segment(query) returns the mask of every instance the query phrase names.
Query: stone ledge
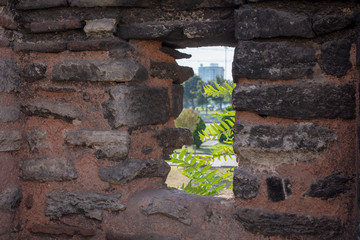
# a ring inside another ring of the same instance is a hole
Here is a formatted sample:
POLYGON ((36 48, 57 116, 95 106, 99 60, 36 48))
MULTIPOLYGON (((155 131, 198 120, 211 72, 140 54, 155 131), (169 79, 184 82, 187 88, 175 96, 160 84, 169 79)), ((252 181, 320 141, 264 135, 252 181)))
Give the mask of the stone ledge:
POLYGON ((93 131, 81 130, 74 132, 68 132, 65 139, 66 143, 76 146, 87 146, 93 148, 97 151, 97 155, 110 158, 126 158, 129 150, 130 140, 129 132, 125 131, 93 131))
POLYGON ((0 131, 0 152, 8 152, 20 150, 23 139, 23 131, 21 130, 4 130, 0 131))
POLYGON ((73 7, 139 7, 141 8, 152 7, 156 6, 153 2, 157 3, 157 1, 147 0, 68 0, 70 6, 73 7))
POLYGON ((190 78, 195 75, 194 74, 193 69, 189 67, 182 67, 175 63, 160 62, 156 62, 152 61, 151 64, 151 76, 160 78, 161 79, 172 79, 174 84, 180 84, 184 82, 190 78))
POLYGON ((23 51, 27 52, 30 51, 46 53, 58 53, 66 50, 66 42, 62 41, 35 41, 37 42, 31 41, 27 41, 29 42, 14 42, 14 44, 13 48, 15 52, 19 52, 23 51))
POLYGON ((169 159, 169 155, 176 149, 182 148, 185 145, 192 145, 193 141, 193 136, 190 130, 186 128, 180 128, 164 127, 153 136, 157 139, 157 141, 159 146, 164 148, 163 149, 163 158, 165 159, 169 159))
POLYGON ((356 103, 355 98, 355 87, 351 85, 343 85, 321 84, 309 82, 298 82, 300 83, 268 85, 264 86, 257 84, 250 84, 240 85, 235 88, 233 92, 233 109, 240 111, 247 111, 254 112, 260 115, 271 116, 294 119, 317 119, 315 118, 332 119, 338 118, 347 119, 354 119, 356 103))
POLYGON ((17 3, 16 7, 17 9, 24 10, 38 9, 49 8, 60 7, 67 6, 67 0, 50 0, 52 1, 46 0, 21 0, 17 3))
POLYGON ((148 77, 146 68, 135 61, 129 60, 98 61, 72 60, 65 60, 56 64, 53 70, 53 74, 52 81, 89 81, 112 82, 146 81, 148 77))
POLYGON ((34 22, 30 23, 30 31, 33 33, 49 33, 63 31, 78 29, 82 29, 83 25, 81 21, 76 19, 71 19, 67 20, 55 21, 37 22, 34 22))
POLYGON ((132 48, 129 43, 123 40, 116 38, 103 38, 101 39, 90 39, 86 40, 70 41, 67 44, 67 49, 71 51, 92 51, 102 50, 123 49, 132 49, 132 48))
POLYGON ((85 228, 76 226, 70 226, 59 224, 33 224, 27 229, 32 233, 38 234, 59 235, 63 235, 72 236, 79 235, 85 237, 91 237, 96 235, 96 231, 92 229, 85 228))
POLYGON ((68 159, 61 158, 57 159, 53 158, 39 158, 37 159, 28 159, 20 161, 20 177, 25 181, 45 182, 52 181, 56 181, 60 182, 72 180, 78 178, 77 173, 72 161, 68 159))

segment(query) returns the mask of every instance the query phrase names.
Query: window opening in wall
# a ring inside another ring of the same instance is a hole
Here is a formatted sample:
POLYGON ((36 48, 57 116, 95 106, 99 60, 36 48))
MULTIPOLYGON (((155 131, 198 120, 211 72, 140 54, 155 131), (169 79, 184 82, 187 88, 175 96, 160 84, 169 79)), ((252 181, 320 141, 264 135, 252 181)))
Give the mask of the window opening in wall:
POLYGON ((179 117, 175 120, 175 127, 187 127, 192 133, 195 142, 190 146, 184 146, 180 149, 174 151, 169 162, 171 166, 171 170, 166 183, 171 187, 178 187, 188 192, 196 194, 207 195, 219 194, 232 195, 232 186, 233 170, 237 165, 236 158, 232 149, 232 127, 234 123, 234 117, 235 113, 231 106, 231 94, 234 87, 231 71, 232 60, 235 48, 221 46, 217 47, 186 48, 179 51, 192 55, 192 58, 177 60, 178 65, 192 67, 195 75, 183 83, 184 89, 183 110, 179 117))

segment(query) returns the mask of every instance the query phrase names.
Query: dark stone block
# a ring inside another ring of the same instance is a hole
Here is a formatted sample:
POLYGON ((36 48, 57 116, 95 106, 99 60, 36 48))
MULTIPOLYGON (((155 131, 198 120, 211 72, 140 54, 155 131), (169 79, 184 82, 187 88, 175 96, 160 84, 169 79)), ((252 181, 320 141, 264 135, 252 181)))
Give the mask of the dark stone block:
POLYGON ((17 121, 19 119, 20 115, 20 110, 18 107, 10 106, 0 106, 0 122, 4 123, 17 121))
POLYGON ((0 152, 7 152, 20 150, 23 139, 23 131, 21 130, 0 130, 0 152))
POLYGON ((107 194, 91 192, 79 192, 57 191, 47 193, 47 197, 45 211, 45 215, 50 217, 52 219, 60 218, 60 217, 71 214, 83 214, 87 217, 101 221, 102 219, 102 214, 103 210, 122 211, 127 207, 120 202, 121 193, 107 194))
POLYGON ((129 43, 123 40, 115 38, 109 38, 105 39, 101 38, 103 39, 93 39, 73 41, 69 41, 67 45, 67 49, 73 51, 93 51, 102 50, 123 49, 127 49, 131 50, 132 48, 129 44, 129 43))
POLYGON ((46 130, 42 129, 34 129, 36 130, 29 131, 27 135, 27 140, 30 148, 30 152, 32 153, 37 152, 42 149, 48 148, 48 146, 45 142, 44 140, 47 138, 47 134, 46 130))
POLYGON ((68 159, 60 158, 62 159, 48 158, 40 158, 36 159, 28 159, 21 161, 20 166, 20 177, 25 181, 45 182, 52 181, 56 181, 60 182, 72 180, 78 178, 77 173, 72 161, 68 159))
POLYGON ((315 54, 315 49, 311 46, 298 43, 286 42, 264 42, 242 41, 237 46, 235 50, 233 65, 233 69, 232 70, 234 79, 240 78, 259 79, 269 79, 273 80, 282 79, 311 78, 313 73, 313 68, 316 64, 317 58, 315 54))
POLYGON ((70 60, 65 60, 56 64, 53 70, 53 74, 52 81, 93 81, 116 82, 143 81, 147 80, 147 70, 143 66, 136 62, 131 60, 122 60, 102 61, 70 60))
POLYGON ((238 168, 234 170, 233 191, 236 198, 240 198, 248 200, 256 197, 258 193, 260 186, 257 176, 250 173, 242 169, 238 168))
POLYGON ((155 1, 143 0, 105 0, 107 1, 101 0, 68 0, 69 3, 71 7, 138 7, 143 8, 150 7, 154 7, 157 2, 156 0, 155 1))
POLYGON ((58 53, 66 50, 66 42, 60 41, 40 41, 36 42, 14 42, 14 46, 13 48, 15 52, 26 51, 30 51, 48 53, 58 53))
POLYGON ((157 62, 153 62, 152 60, 151 65, 151 76, 153 77, 157 77, 161 79, 172 79, 174 84, 180 84, 184 82, 190 78, 195 75, 194 74, 193 69, 189 67, 184 67, 180 66, 175 63, 157 62))
POLYGON ((191 56, 190 54, 183 53, 172 48, 166 47, 161 47, 159 50, 171 56, 176 59, 185 59, 183 58, 187 59, 192 57, 191 56))
POLYGON ((315 36, 312 30, 311 21, 307 16, 289 12, 287 12, 269 8, 244 8, 235 11, 235 37, 239 40, 248 40, 256 38, 288 37, 300 37, 311 38, 315 36))
POLYGON ((314 32, 318 35, 320 35, 337 31, 343 29, 348 26, 352 23, 352 16, 348 16, 338 15, 335 14, 333 15, 318 16, 313 19, 313 28, 314 32))
POLYGON ((299 161, 309 161, 317 157, 327 149, 329 144, 337 139, 333 130, 326 127, 320 126, 313 123, 294 123, 286 126, 278 125, 260 125, 241 122, 234 125, 234 142, 233 146, 234 150, 238 155, 240 161, 252 162, 271 165, 283 163, 289 163, 299 161))
POLYGON ((167 176, 170 171, 170 167, 165 161, 161 160, 152 160, 130 159, 126 159, 122 164, 114 166, 108 167, 100 167, 99 171, 99 175, 100 179, 106 182, 117 184, 127 184, 135 179, 142 178, 161 177, 165 180, 167 176))
POLYGON ((83 237, 91 237, 96 235, 96 231, 92 229, 85 228, 76 226, 70 226, 59 224, 32 224, 28 230, 32 233, 39 234, 59 235, 63 235, 72 236, 79 235, 83 237))
POLYGON ((181 128, 163 127, 155 136, 160 147, 163 147, 163 155, 164 159, 169 159, 169 155, 176 149, 182 148, 182 146, 187 145, 191 145, 193 142, 193 138, 192 134, 190 130, 186 128, 181 128))
POLYGON ((292 192, 290 188, 290 180, 288 179, 284 179, 274 176, 273 177, 269 177, 266 179, 268 195, 269 200, 276 202, 282 201, 287 199, 288 197, 292 192))
POLYGON ((322 179, 317 180, 315 183, 311 184, 311 185, 310 189, 303 195, 307 196, 319 198, 326 200, 330 198, 334 198, 346 192, 347 191, 352 189, 352 186, 347 183, 353 182, 354 176, 344 176, 341 172, 337 171, 329 175, 322 179))
POLYGON ((18 208, 23 197, 21 188, 10 188, 0 193, 0 210, 3 210, 13 212, 18 208))
POLYGON ((14 17, 11 13, 4 11, 1 8, 0 10, 0 27, 2 27, 6 29, 14 30, 18 27, 18 23, 15 21, 14 17))
POLYGON ((179 116, 183 109, 183 105, 184 87, 181 85, 173 84, 172 87, 172 116, 176 118, 179 116))
POLYGON ((22 105, 22 109, 21 109, 26 115, 33 116, 38 116, 48 118, 46 117, 52 116, 57 119, 61 119, 67 122, 72 123, 72 121, 76 119, 81 120, 82 118, 82 112, 77 108, 71 105, 55 101, 41 100, 35 100, 37 101, 29 102, 27 103, 22 105))
POLYGON ((161 3, 161 8, 168 11, 174 11, 189 10, 201 8, 230 8, 235 7, 235 3, 231 0, 162 0, 161 3))
POLYGON ((68 93, 72 92, 76 92, 76 89, 67 87, 50 86, 40 86, 36 89, 39 90, 50 92, 56 92, 58 93, 63 92, 68 93))
POLYGON ((142 233, 134 234, 129 234, 117 233, 109 231, 107 231, 106 234, 106 240, 141 240, 139 239, 148 240, 180 240, 180 238, 169 236, 165 236, 153 233, 148 233, 140 234, 142 233))
POLYGON ((347 71, 352 68, 352 64, 350 61, 350 54, 351 44, 348 40, 344 40, 326 42, 321 46, 322 60, 322 66, 324 71, 328 74, 334 75, 338 77, 342 77, 342 76, 346 75, 347 71))
POLYGON ((317 217, 306 215, 301 215, 290 213, 285 213, 269 211, 257 209, 239 209, 235 215, 235 217, 248 231, 261 234, 265 236, 270 236, 277 235, 286 236, 294 234, 298 236, 316 236, 320 239, 330 239, 341 234, 343 230, 343 227, 340 220, 327 217, 317 217))
POLYGON ((303 83, 283 84, 269 85, 265 86, 252 84, 241 85, 236 87, 233 92, 233 109, 240 111, 250 111, 261 115, 295 119, 314 119, 318 118, 331 119, 339 118, 348 119, 354 119, 356 103, 355 96, 355 87, 351 85, 342 85, 322 84, 307 82, 301 82, 303 83))
POLYGON ((19 91, 21 78, 20 77, 20 65, 17 61, 8 59, 0 59, 0 92, 6 92, 19 91))
POLYGON ((170 111, 168 89, 160 87, 134 86, 115 86, 109 91, 110 99, 102 104, 105 118, 107 118, 110 126, 117 128, 123 126, 138 126, 143 125, 158 124, 167 122, 170 116, 170 111))
POLYGON ((17 9, 26 10, 35 9, 50 8, 67 6, 67 0, 50 0, 52 1, 44 0, 19 0, 16 6, 17 9))
POLYGON ((72 19, 68 19, 70 20, 53 21, 39 22, 34 22, 30 23, 30 31, 33 33, 48 33, 64 31, 76 29, 80 29, 84 26, 80 20, 72 19))
POLYGON ((45 63, 34 63, 25 65, 23 70, 23 74, 24 78, 28 81, 34 81, 42 79, 45 77, 45 72, 46 74, 47 67, 45 63))
POLYGON ((356 65, 359 66, 360 66, 360 36, 359 36, 356 41, 356 65))

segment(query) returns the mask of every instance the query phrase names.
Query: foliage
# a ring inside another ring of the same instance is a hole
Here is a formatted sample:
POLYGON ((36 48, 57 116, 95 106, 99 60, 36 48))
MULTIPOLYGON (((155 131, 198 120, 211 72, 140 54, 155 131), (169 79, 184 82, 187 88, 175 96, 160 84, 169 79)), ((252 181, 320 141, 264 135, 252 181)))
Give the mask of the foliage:
MULTIPOLYGON (((222 156, 226 161, 228 156, 231 158, 234 153, 232 145, 233 141, 232 137, 233 133, 232 129, 235 122, 235 111, 228 109, 223 112, 218 112, 215 114, 218 118, 221 124, 212 123, 208 129, 209 133, 203 131, 200 135, 201 141, 213 140, 219 138, 222 134, 227 138, 223 141, 229 145, 225 145, 219 146, 218 149, 213 151, 211 155, 194 155, 191 153, 187 155, 187 149, 183 149, 179 155, 175 151, 171 156, 169 162, 175 164, 179 167, 185 167, 182 174, 190 179, 189 183, 185 187, 183 184, 180 188, 190 193, 202 195, 209 195, 218 194, 220 190, 226 189, 226 185, 222 181, 231 181, 233 169, 230 169, 228 173, 217 175, 217 170, 211 171, 207 171, 211 168, 211 164, 216 158, 220 159, 222 156)), ((214 86, 208 85, 203 89, 208 96, 223 96, 230 93, 231 94, 236 84, 230 84, 225 82, 223 86, 216 84, 214 86)), ((232 188, 232 184, 231 186, 228 188, 232 188)))
POLYGON ((184 127, 190 129, 190 130, 193 134, 197 128, 197 126, 200 121, 199 115, 198 114, 195 110, 191 109, 184 109, 179 116, 174 122, 176 127, 184 127))
POLYGON ((196 127, 196 130, 192 133, 193 135, 193 144, 195 144, 197 148, 199 148, 203 141, 202 141, 200 137, 200 133, 206 129, 206 125, 202 118, 199 115, 199 121, 196 127))
POLYGON ((189 79, 183 84, 184 88, 184 99, 183 97, 184 102, 184 106, 191 106, 194 110, 195 108, 195 100, 198 94, 199 88, 202 84, 200 83, 199 85, 199 82, 202 82, 201 78, 199 76, 195 75, 189 79))
MULTIPOLYGON (((229 139, 233 139, 234 136, 233 133, 230 133, 227 137, 226 134, 221 134, 218 140, 219 140, 220 144, 221 143, 229 144, 227 142, 228 137, 229 139)), ((232 120, 231 116, 222 116, 221 119, 222 122, 231 121, 233 125, 234 124, 233 119, 232 120)), ((229 112, 234 111, 232 107, 233 106, 229 106, 225 108, 225 112, 229 112)), ((225 128, 224 124, 221 123, 220 126, 223 128, 225 128)))

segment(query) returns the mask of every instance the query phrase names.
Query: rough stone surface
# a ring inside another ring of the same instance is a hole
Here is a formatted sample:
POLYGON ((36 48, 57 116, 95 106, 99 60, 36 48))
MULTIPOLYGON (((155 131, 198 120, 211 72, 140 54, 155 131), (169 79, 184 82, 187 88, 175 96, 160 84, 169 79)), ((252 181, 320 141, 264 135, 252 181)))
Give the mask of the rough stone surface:
POLYGON ((17 9, 26 10, 34 9, 51 8, 58 7, 67 6, 67 0, 54 0, 50 1, 46 0, 19 0, 16 6, 17 9))
POLYGON ((175 119, 176 118, 179 116, 183 109, 183 104, 184 88, 182 85, 174 84, 172 84, 172 115, 175 119))
POLYGON ((30 116, 38 116, 48 118, 46 117, 52 116, 55 118, 64 120, 71 123, 73 120, 77 119, 81 120, 82 118, 82 112, 78 109, 75 107, 71 105, 59 102, 54 101, 44 100, 40 99, 42 100, 38 100, 31 102, 23 104, 22 109, 22 111, 26 114, 30 116))
POLYGON ((143 81, 147 80, 147 72, 145 68, 137 62, 130 60, 97 61, 75 60, 65 60, 56 64, 53 70, 53 75, 52 79, 55 81, 91 81, 120 82, 139 81, 143 81))
POLYGON ((43 141, 47 138, 47 134, 46 130, 42 129, 36 129, 29 131, 27 135, 27 139, 30 149, 30 153, 39 152, 39 150, 48 148, 47 142, 43 141))
POLYGON ((22 51, 26 52, 30 51, 48 53, 58 53, 66 50, 66 42, 62 41, 35 41, 37 42, 31 41, 27 41, 29 42, 14 42, 14 46, 13 48, 15 52, 19 52, 22 51))
POLYGON ((322 179, 320 179, 313 183, 310 188, 304 195, 307 196, 319 198, 326 200, 330 198, 334 198, 352 189, 350 182, 353 182, 354 177, 352 176, 344 176, 341 172, 337 171, 329 175, 322 179))
POLYGON ((13 212, 18 208, 22 199, 22 190, 19 188, 10 188, 0 193, 0 209, 3 210, 13 212))
POLYGON ((122 164, 114 166, 106 167, 100 167, 99 171, 99 175, 100 179, 106 182, 117 184, 126 184, 137 178, 143 178, 160 177, 165 180, 167 176, 170 171, 170 167, 165 161, 161 160, 153 160, 131 159, 126 159, 122 164))
POLYGON ((6 59, 0 59, 0 92, 8 92, 17 91, 19 90, 20 82, 20 66, 18 62, 14 60, 6 59))
POLYGON ((274 202, 277 202, 282 201, 287 199, 289 195, 291 195, 292 192, 290 186, 291 186, 290 181, 289 179, 284 179, 279 177, 273 176, 272 177, 268 177, 266 180, 267 186, 268 195, 268 199, 274 202))
POLYGON ((100 39, 91 39, 83 40, 69 41, 67 44, 67 49, 73 51, 91 51, 102 50, 123 49, 131 49, 131 47, 128 42, 125 41, 117 38, 102 38, 100 39))
POLYGON ((312 29, 311 20, 306 15, 302 15, 269 8, 243 8, 235 11, 235 37, 239 40, 248 40, 256 38, 288 37, 300 37, 311 38, 315 36, 312 29))
POLYGON ((338 77, 342 77, 342 76, 346 75, 347 71, 352 68, 352 64, 350 61, 350 55, 351 43, 347 40, 340 40, 336 41, 332 41, 324 43, 321 47, 322 59, 322 66, 324 71, 328 74, 334 75, 338 77))
POLYGON ((313 28, 314 32, 318 35, 320 35, 333 32, 339 30, 340 30, 348 26, 352 23, 352 17, 350 16, 346 16, 334 14, 332 15, 318 16, 313 19, 313 28))
POLYGON ((0 152, 15 151, 19 150, 21 146, 23 138, 23 132, 20 130, 3 130, 1 131, 0 132, 0 152))
POLYGON ((161 79, 172 79, 174 84, 180 84, 184 82, 190 78, 195 75, 194 74, 193 69, 189 67, 184 67, 180 66, 175 63, 157 62, 153 62, 152 60, 151 65, 151 76, 160 78, 161 79))
POLYGON ((141 207, 142 212, 147 215, 160 214, 176 220, 186 225, 191 225, 190 211, 189 211, 188 207, 185 206, 175 202, 171 200, 156 198, 154 198, 148 205, 144 206, 141 207))
POLYGON ((0 6, 0 27, 2 27, 8 29, 14 30, 18 27, 18 23, 15 21, 14 16, 7 8, 3 7, 0 6))
POLYGON ((28 181, 44 182, 51 181, 56 181, 60 182, 72 180, 77 178, 77 172, 71 160, 63 158, 55 159, 57 158, 39 158, 35 159, 30 159, 22 160, 20 164, 20 176, 23 180, 28 181))
POLYGON ((259 233, 266 236, 279 235, 285 236, 293 234, 300 236, 317 236, 321 239, 330 239, 341 234, 342 232, 341 220, 333 219, 326 217, 315 217, 307 215, 301 215, 290 213, 284 213, 255 209, 239 209, 235 216, 235 217, 245 228, 247 230, 254 233, 259 233))
POLYGON ((25 65, 23 70, 23 74, 24 78, 28 81, 34 81, 42 79, 45 77, 45 72, 46 74, 47 67, 45 63, 34 63, 25 65))
POLYGON ((83 131, 69 132, 66 135, 65 141, 69 144, 77 146, 87 146, 93 148, 97 151, 97 155, 100 156, 112 158, 125 158, 128 154, 130 142, 130 137, 128 131, 91 131, 81 130, 83 131))
POLYGON ((163 149, 163 157, 167 159, 169 158, 169 154, 170 154, 176 149, 182 148, 185 145, 191 145, 193 142, 193 138, 192 134, 190 130, 186 128, 181 128, 163 127, 155 136, 156 138, 159 146, 164 148, 163 149))
POLYGON ((122 211, 127 207, 120 202, 121 195, 120 193, 112 194, 106 194, 91 192, 77 192, 59 191, 55 191, 47 194, 46 206, 45 211, 45 215, 53 219, 59 218, 66 215, 73 214, 84 214, 86 217, 95 219, 101 221, 102 219, 102 214, 103 210, 122 211))
POLYGON ((148 240, 180 240, 180 238, 170 236, 166 236, 153 233, 139 234, 127 234, 117 233, 109 231, 107 231, 106 234, 106 240, 141 240, 139 239, 148 240))
POLYGON ((20 114, 20 110, 18 107, 10 106, 0 106, 0 122, 5 123, 9 122, 13 122, 19 119, 20 114))
POLYGON ((355 108, 356 104, 355 97, 355 87, 351 85, 343 85, 321 84, 306 82, 300 83, 282 84, 263 86, 261 85, 249 84, 237 86, 233 92, 233 109, 241 111, 249 111, 254 112, 260 115, 271 116, 294 119, 314 119, 318 118, 333 119, 337 118, 350 119, 355 119, 355 108))
POLYGON ((356 41, 356 65, 359 66, 360 66, 360 36, 359 36, 356 41))
POLYGON ((68 0, 70 6, 75 7, 149 7, 153 6, 151 2, 153 1, 143 0, 68 0))
POLYGON ((45 33, 58 32, 70 30, 79 29, 83 27, 83 25, 80 20, 76 19, 70 19, 68 20, 54 21, 38 22, 34 22, 30 23, 30 31, 33 33, 45 33))
POLYGON ((286 126, 276 125, 259 125, 242 122, 234 125, 234 150, 238 155, 240 161, 249 162, 247 161, 268 164, 286 163, 300 161, 309 161, 325 151, 330 143, 336 140, 336 136, 331 129, 311 123, 294 123, 286 126))
POLYGON ((138 126, 152 124, 158 124, 167 122, 170 116, 170 111, 168 89, 161 87, 131 86, 118 86, 111 88, 109 94, 111 98, 102 104, 105 118, 107 118, 110 125, 115 128, 123 126, 138 126))
POLYGON ((76 226, 70 226, 58 224, 34 224, 30 226, 28 230, 32 233, 38 234, 59 235, 63 235, 72 236, 79 235, 85 237, 91 237, 96 235, 96 231, 92 229, 85 228, 76 226))
POLYGON ((183 53, 172 48, 166 47, 161 47, 159 50, 171 56, 175 59, 185 59, 183 58, 187 59, 192 57, 191 56, 190 54, 183 53))
POLYGON ((88 37, 111 37, 116 31, 116 19, 110 19, 102 18, 104 19, 87 20, 84 29, 84 31, 88 37))
POLYGON ((162 0, 161 3, 161 7, 166 10, 170 11, 189 10, 201 8, 218 8, 235 7, 235 3, 231 0, 214 0, 208 1, 210 0, 198 0, 194 1, 182 0, 162 0))
POLYGON ((236 198, 240 198, 248 200, 256 197, 258 193, 260 186, 257 176, 250 173, 242 169, 238 168, 234 170, 233 189, 234 194, 236 198))
POLYGON ((311 46, 299 43, 285 42, 264 42, 240 41, 235 50, 233 65, 233 75, 234 79, 240 78, 259 79, 272 79, 270 80, 283 79, 310 78, 313 73, 313 67, 315 66, 317 59, 315 53, 315 49, 311 46))

